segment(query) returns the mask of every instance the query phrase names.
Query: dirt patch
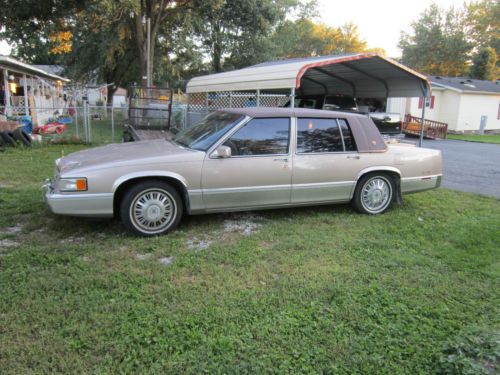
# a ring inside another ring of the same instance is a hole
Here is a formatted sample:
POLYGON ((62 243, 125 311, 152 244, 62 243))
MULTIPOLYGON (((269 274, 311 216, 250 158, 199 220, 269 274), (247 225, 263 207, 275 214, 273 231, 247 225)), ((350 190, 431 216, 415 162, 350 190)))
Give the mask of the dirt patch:
POLYGON ((158 262, 163 265, 166 266, 168 266, 172 264, 173 262, 173 257, 164 257, 159 259, 158 258, 158 262))
POLYGON ((0 240, 0 250, 1 252, 2 248, 9 248, 21 246, 19 242, 8 239, 2 239, 4 240, 0 240))
POLYGON ((15 225, 10 227, 4 228, 0 230, 0 234, 17 234, 21 232, 23 228, 23 225, 19 223, 15 225))
POLYGON ((76 237, 73 236, 60 240, 61 243, 66 244, 79 244, 84 242, 85 240, 85 238, 83 237, 76 237))
POLYGON ((240 214, 235 214, 229 219, 224 220, 223 224, 224 228, 224 232, 237 232, 243 235, 248 236, 258 231, 262 228, 262 224, 263 218, 259 216, 252 213, 244 213, 240 214))
POLYGON ((146 253, 144 254, 137 254, 135 255, 135 259, 143 261, 148 259, 151 258, 152 254, 150 253, 146 253))
POLYGON ((187 240, 186 244, 189 249, 192 250, 200 251, 208 249, 210 246, 214 241, 213 239, 200 239, 196 237, 187 240))

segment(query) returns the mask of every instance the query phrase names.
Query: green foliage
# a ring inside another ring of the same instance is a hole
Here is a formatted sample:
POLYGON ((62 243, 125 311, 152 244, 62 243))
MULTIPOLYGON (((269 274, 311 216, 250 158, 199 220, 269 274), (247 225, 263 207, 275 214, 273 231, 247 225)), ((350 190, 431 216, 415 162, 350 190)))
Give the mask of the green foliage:
POLYGON ((443 353, 438 359, 438 366, 440 374, 449 375, 471 375, 482 374, 486 375, 498 373, 500 370, 500 331, 487 331, 476 329, 463 332, 444 346, 443 353))
POLYGON ((484 48, 491 47, 495 50, 497 55, 500 55, 500 2, 497 0, 483 0, 479 1, 474 1, 467 6, 467 22, 471 39, 473 40, 476 46, 484 48))
POLYGON ((285 18, 287 11, 295 3, 288 0, 258 0, 254 1, 242 0, 227 1, 215 0, 194 0, 194 7, 196 14, 194 18, 194 27, 204 49, 210 57, 213 71, 218 72, 222 71, 225 57, 229 60, 233 66, 237 66, 244 62, 248 65, 255 61, 253 57, 263 52, 262 43, 266 36, 272 32, 273 26, 285 18))
POLYGON ((77 145, 37 146, 31 150, 9 149, 1 155, 3 164, 14 168, 0 168, 0 240, 16 245, 0 248, 0 307, 1 313, 0 366, 2 374, 47 373, 219 373, 438 374, 466 361, 489 366, 498 347, 493 334, 500 329, 499 200, 442 189, 403 197, 404 203, 379 216, 358 215, 345 205, 288 209, 255 213, 262 230, 249 236, 224 231, 226 219, 240 220, 238 215, 211 215, 185 218, 179 229, 167 236, 145 239, 128 237, 120 225, 112 221, 91 221, 50 215, 40 196, 39 182, 53 173, 54 159, 85 148, 77 145), (194 249, 188 244, 197 239, 212 242, 205 250, 194 249), (159 258, 173 256, 173 263, 168 268, 157 262, 159 258), (148 259, 137 259, 138 254, 150 254, 148 259), (469 327, 480 327, 479 333, 469 327))
POLYGON ((295 21, 290 20, 285 22, 277 28, 271 39, 275 53, 275 58, 281 59, 286 58, 315 56, 350 53, 361 52, 366 51, 366 42, 361 39, 356 26, 351 23, 346 24, 340 27, 330 27, 322 23, 317 23, 312 20, 304 18, 301 18, 295 21))
POLYGON ((498 66, 498 57, 494 49, 490 47, 485 47, 480 49, 473 59, 473 64, 470 73, 471 77, 477 79, 494 81, 498 79, 499 77, 500 68, 498 66))
POLYGON ((402 50, 402 63, 430 75, 455 76, 464 75, 468 70, 468 61, 472 46, 467 39, 465 28, 465 20, 463 12, 451 8, 445 11, 440 9, 437 5, 433 4, 421 14, 419 19, 412 24, 413 32, 409 34, 402 32, 399 45, 402 50))

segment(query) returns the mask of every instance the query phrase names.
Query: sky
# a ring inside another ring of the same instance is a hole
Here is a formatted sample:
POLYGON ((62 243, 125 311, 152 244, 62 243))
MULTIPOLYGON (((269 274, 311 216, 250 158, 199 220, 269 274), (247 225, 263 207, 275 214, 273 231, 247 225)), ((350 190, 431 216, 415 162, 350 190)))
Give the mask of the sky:
MULTIPOLYGON (((339 26, 351 21, 358 26, 362 38, 367 41, 370 48, 379 47, 385 49, 389 57, 399 57, 401 53, 397 46, 401 31, 411 32, 411 23, 417 19, 422 11, 433 2, 444 8, 452 6, 459 7, 463 5, 464 0, 349 0, 318 0, 321 20, 329 26, 339 26)), ((0 54, 10 54, 10 47, 4 42, 0 40, 0 54)))
POLYGON ((401 31, 411 32, 411 23, 419 18, 420 13, 427 8, 434 2, 440 7, 447 9, 451 6, 459 8, 464 4, 464 0, 350 0, 345 1, 333 0, 319 0, 318 2, 320 11, 321 21, 330 26, 339 26, 349 22, 352 22, 358 26, 361 38, 367 41, 369 48, 379 47, 385 49, 389 57, 397 57, 401 56, 401 52, 397 46, 400 36, 401 31))

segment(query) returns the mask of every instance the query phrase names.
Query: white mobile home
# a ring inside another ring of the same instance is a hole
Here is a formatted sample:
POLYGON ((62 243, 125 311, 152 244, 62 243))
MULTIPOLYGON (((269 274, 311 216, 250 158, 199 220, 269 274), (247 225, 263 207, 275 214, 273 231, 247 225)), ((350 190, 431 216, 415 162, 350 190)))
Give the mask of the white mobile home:
MULTIPOLYGON (((431 120, 448 124, 448 131, 453 133, 494 132, 500 132, 500 83, 488 81, 456 77, 449 77, 429 76, 432 87, 432 94, 426 105, 425 118, 431 120)), ((423 98, 389 98, 386 111, 399 113, 403 115, 409 114, 413 116, 419 116, 422 110, 423 98)))

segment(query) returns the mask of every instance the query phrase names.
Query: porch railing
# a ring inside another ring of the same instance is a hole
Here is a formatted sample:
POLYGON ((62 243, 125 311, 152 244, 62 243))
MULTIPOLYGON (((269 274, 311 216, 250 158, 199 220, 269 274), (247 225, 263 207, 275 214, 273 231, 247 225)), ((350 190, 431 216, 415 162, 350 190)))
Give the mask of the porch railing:
MULTIPOLYGON (((425 119, 424 122, 424 137, 430 139, 446 139, 447 134, 448 124, 441 122, 425 119)), ((405 116, 405 120, 403 124, 403 133, 410 135, 420 135, 421 123, 421 118, 419 118, 408 114, 405 116)))

